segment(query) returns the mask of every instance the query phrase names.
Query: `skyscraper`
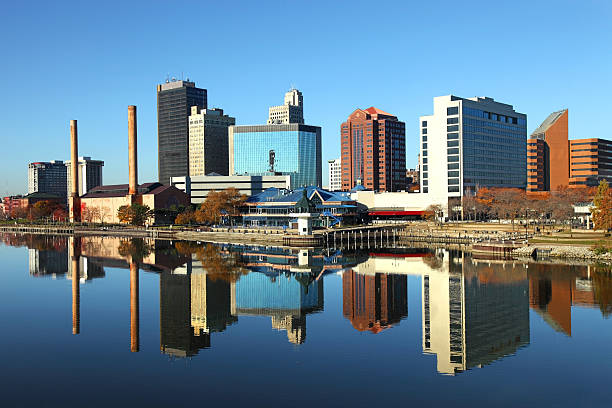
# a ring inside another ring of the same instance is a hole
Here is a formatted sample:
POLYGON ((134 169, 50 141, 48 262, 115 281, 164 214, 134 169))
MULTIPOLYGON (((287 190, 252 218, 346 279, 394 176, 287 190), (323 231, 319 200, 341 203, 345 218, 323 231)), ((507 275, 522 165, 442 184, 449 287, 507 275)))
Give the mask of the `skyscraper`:
POLYGON ((207 108, 207 90, 195 87, 195 82, 173 80, 157 86, 158 139, 158 172, 159 182, 169 186, 171 176, 189 176, 189 117, 192 105, 201 108, 207 108))
POLYGON ((226 176, 229 175, 228 171, 228 127, 235 124, 235 118, 223 114, 223 109, 200 109, 196 106, 192 106, 189 118, 189 176, 203 176, 211 173, 215 173, 226 176))
POLYGON ((406 179, 405 175, 406 167, 405 123, 399 121, 397 117, 374 107, 363 110, 359 109, 355 110, 341 126, 342 191, 347 191, 360 184, 369 189, 377 191, 400 191, 406 189, 406 179))
POLYGON ((328 160, 329 174, 329 191, 341 191, 342 187, 342 179, 341 158, 328 160))
POLYGON ((65 199, 67 192, 67 174, 66 167, 63 161, 59 160, 55 160, 48 162, 36 162, 28 164, 28 194, 35 193, 35 192, 42 193, 52 194, 65 199))
MULTIPOLYGON (((78 180, 79 185, 77 190, 79 196, 86 194, 90 189, 103 185, 103 171, 104 161, 96 160, 92 160, 91 157, 79 157, 78 172, 79 173, 78 180)), ((66 167, 67 177, 67 195, 70 194, 72 181, 71 172, 70 159, 64 162, 66 167)))
POLYGON ((321 186, 322 178, 321 143, 321 127, 297 124, 243 126, 233 126, 229 127, 230 175, 291 175, 291 189, 308 186, 321 186))
POLYGON ((451 198, 458 199, 467 193, 471 194, 481 187, 526 188, 526 115, 515 111, 512 105, 497 102, 487 97, 463 98, 451 95, 434 97, 434 115, 420 116, 421 142, 421 192, 430 194, 435 201, 446 202, 451 198))
POLYGON ((295 123, 304 124, 303 105, 303 94, 298 90, 293 88, 285 94, 284 103, 283 105, 269 107, 269 116, 267 124, 284 124, 295 123))
POLYGON ((551 113, 531 135, 527 142, 527 192, 556 190, 558 186, 568 186, 570 173, 569 164, 568 121, 568 109, 551 113))

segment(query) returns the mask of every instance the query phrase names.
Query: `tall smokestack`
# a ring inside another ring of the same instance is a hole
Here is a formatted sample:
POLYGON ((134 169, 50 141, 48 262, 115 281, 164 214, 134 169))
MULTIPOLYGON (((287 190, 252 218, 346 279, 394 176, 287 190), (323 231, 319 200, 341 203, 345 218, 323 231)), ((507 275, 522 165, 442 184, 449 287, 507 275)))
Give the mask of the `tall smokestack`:
POLYGON ((71 222, 76 222, 80 221, 80 206, 78 190, 78 139, 77 120, 70 120, 71 146, 71 185, 69 201, 69 218, 71 222))
POLYGON ((71 190, 70 192, 72 198, 78 196, 78 139, 77 120, 70 120, 71 142, 71 190))
POLYGON ((137 123, 136 106, 130 105, 128 108, 128 143, 129 165, 129 194, 133 195, 137 194, 138 185, 137 174, 137 123))

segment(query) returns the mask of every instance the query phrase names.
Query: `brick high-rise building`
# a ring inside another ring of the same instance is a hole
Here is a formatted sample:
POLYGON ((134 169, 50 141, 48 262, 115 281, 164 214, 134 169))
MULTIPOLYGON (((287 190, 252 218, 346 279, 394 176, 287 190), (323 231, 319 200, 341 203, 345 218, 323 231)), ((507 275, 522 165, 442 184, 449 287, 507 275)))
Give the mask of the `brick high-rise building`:
POLYGON ((612 141, 603 139, 581 139, 571 140, 569 148, 570 152, 570 174, 569 183, 570 187, 587 186, 597 186, 602 179, 606 179, 608 183, 612 183, 612 141))
POLYGON ((400 191, 406 189, 405 165, 406 167, 405 123, 399 121, 397 117, 371 106, 366 110, 356 109, 341 126, 342 191, 347 191, 360 184, 369 189, 377 191, 400 191))
POLYGON ((568 135, 568 109, 551 113, 535 131, 527 141, 527 192, 553 191, 562 186, 567 187, 596 186, 602 178, 612 182, 612 141, 594 138, 569 140, 568 135))
POLYGON ((570 177, 568 139, 568 109, 551 113, 531 135, 527 142, 527 191, 532 192, 556 190, 560 186, 568 186, 570 177))

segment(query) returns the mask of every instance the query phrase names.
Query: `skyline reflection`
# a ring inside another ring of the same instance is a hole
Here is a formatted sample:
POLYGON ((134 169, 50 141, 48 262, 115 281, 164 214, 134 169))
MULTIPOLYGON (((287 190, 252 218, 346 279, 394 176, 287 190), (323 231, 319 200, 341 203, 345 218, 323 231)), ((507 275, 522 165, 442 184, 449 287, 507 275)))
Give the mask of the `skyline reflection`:
POLYGON ((215 345, 212 337, 253 316, 268 316, 272 330, 285 332, 288 342, 299 346, 307 341, 307 317, 314 313, 325 313, 325 276, 341 275, 342 318, 347 319, 356 332, 382 334, 400 325, 408 315, 408 280, 411 275, 420 279, 421 307, 420 314, 422 353, 435 356, 437 373, 454 375, 516 354, 531 343, 530 317, 539 316, 554 330, 566 336, 572 336, 572 308, 599 308, 605 318, 610 313, 610 273, 593 266, 478 259, 459 251, 420 249, 346 253, 251 246, 199 244, 153 240, 88 237, 28 237, 3 234, 4 244, 28 247, 28 272, 31 277, 51 276, 72 281, 73 307, 73 334, 80 334, 80 286, 106 277, 105 268, 130 269, 130 351, 140 351, 139 318, 140 304, 139 271, 157 274, 159 278, 159 350, 172 358, 190 358, 215 345))

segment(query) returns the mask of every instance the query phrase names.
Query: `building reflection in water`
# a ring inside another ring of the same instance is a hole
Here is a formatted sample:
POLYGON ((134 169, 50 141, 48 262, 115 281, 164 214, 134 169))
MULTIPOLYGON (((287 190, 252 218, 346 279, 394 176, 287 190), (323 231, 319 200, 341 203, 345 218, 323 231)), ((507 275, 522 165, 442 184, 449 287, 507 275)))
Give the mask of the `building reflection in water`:
POLYGON ((377 333, 397 323, 407 316, 407 276, 378 273, 366 275, 354 270, 349 270, 344 272, 342 276, 343 294, 343 314, 351 323, 356 330, 377 333))
POLYGON ((450 251, 444 254, 440 267, 422 275, 422 301, 423 349, 424 353, 436 355, 438 372, 445 374, 455 374, 474 367, 481 367, 505 356, 513 354, 520 348, 529 344, 530 336, 527 268, 521 264, 492 263, 482 264, 471 258, 463 257, 460 252, 450 251))
MULTIPOLYGON (((572 306, 589 307, 596 307, 598 304, 595 291, 592 271, 593 267, 582 265, 565 265, 562 269, 558 264, 534 263, 529 265, 530 307, 535 311, 555 330, 568 336, 572 336, 572 315, 571 310, 572 306)), ((595 274, 595 284, 599 276, 595 274)), ((605 307, 601 310, 605 311, 605 307)))
POLYGON ((242 316, 268 316, 274 329, 285 331, 290 342, 300 344, 306 340, 306 318, 308 314, 323 310, 323 274, 343 272, 343 315, 357 330, 377 333, 399 323, 407 314, 407 274, 421 277, 422 307, 422 346, 424 353, 436 356, 438 372, 445 374, 455 374, 474 367, 480 367, 515 352, 530 343, 529 308, 537 313, 550 327, 568 336, 572 335, 572 307, 599 307, 605 317, 612 313, 612 277, 609 268, 552 264, 481 260, 453 251, 412 250, 402 253, 348 254, 249 246, 224 246, 172 243, 168 241, 124 240, 113 238, 88 237, 72 238, 3 234, 0 239, 9 245, 28 246, 30 276, 63 276, 72 281, 72 329, 74 334, 80 333, 80 285, 105 276, 104 267, 130 270, 130 347, 133 352, 140 349, 139 322, 139 270, 158 273, 160 281, 160 347, 162 352, 175 357, 190 357, 211 345, 211 335, 225 330, 242 316))
POLYGON ((304 342, 306 337, 306 315, 314 312, 323 310, 323 279, 315 280, 311 274, 277 274, 252 273, 239 279, 233 289, 233 313, 237 315, 264 316, 270 316, 273 328, 286 331, 288 340, 296 345, 304 342))

